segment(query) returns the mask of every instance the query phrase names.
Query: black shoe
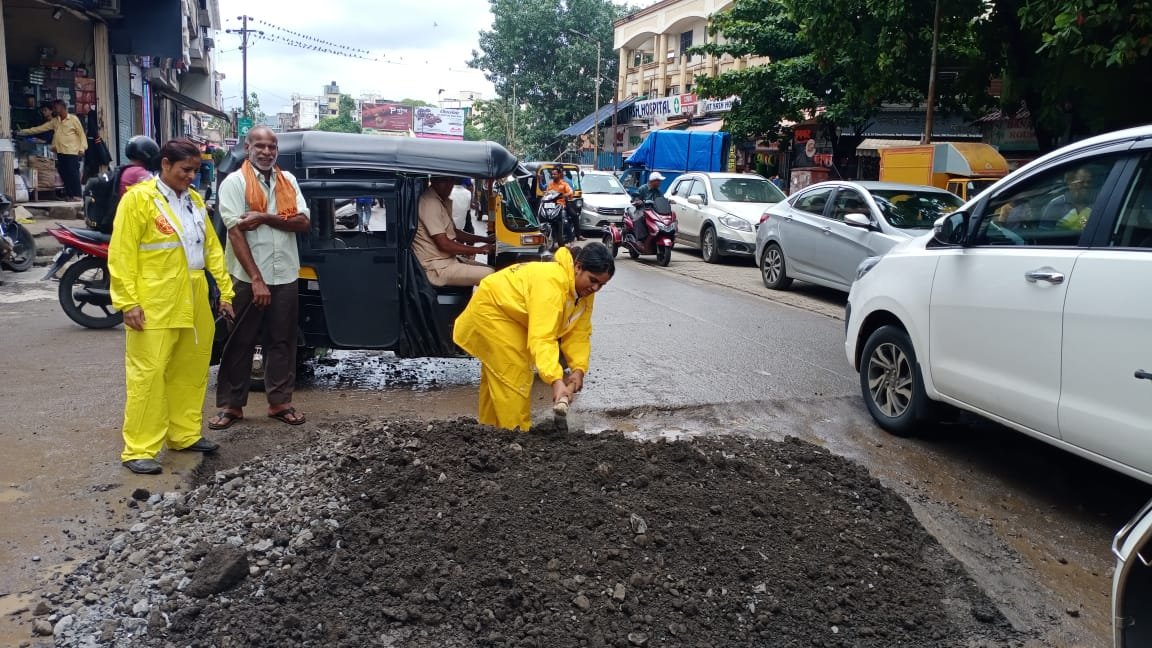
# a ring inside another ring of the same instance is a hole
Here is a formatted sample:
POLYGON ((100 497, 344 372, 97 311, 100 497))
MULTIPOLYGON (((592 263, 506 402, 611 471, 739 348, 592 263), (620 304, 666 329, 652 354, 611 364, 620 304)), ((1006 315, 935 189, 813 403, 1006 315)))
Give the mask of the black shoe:
POLYGON ((154 459, 136 459, 134 460, 125 461, 121 464, 135 474, 160 474, 163 470, 162 465, 154 459))
POLYGON ((202 437, 194 443, 189 446, 177 450, 180 451, 191 451, 205 453, 212 453, 218 450, 220 446, 220 444, 202 437))

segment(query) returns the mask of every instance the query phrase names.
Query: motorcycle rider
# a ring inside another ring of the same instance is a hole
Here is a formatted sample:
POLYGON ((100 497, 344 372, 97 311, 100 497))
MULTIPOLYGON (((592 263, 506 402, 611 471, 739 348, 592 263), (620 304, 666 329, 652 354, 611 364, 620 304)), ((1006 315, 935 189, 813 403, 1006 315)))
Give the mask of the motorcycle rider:
POLYGON ((129 161, 121 172, 118 190, 119 194, 123 195, 129 187, 152 177, 152 168, 156 162, 160 152, 160 146, 152 139, 143 135, 138 135, 129 139, 126 145, 125 153, 129 161))
POLYGON ((637 241, 641 241, 647 237, 647 228, 641 209, 643 203, 652 201, 663 194, 660 190, 660 185, 665 177, 657 171, 650 174, 646 185, 638 189, 633 200, 633 231, 637 241))
MULTIPOLYGON (((568 199, 574 197, 574 192, 571 186, 564 178, 563 170, 559 167, 556 167, 551 170, 551 180, 544 190, 544 193, 554 191, 560 194, 557 202, 563 209, 565 216, 568 214, 568 199)), ((564 222, 571 220, 565 217, 557 225, 561 226, 557 230, 561 238, 566 238, 564 230, 564 222)), ((580 232, 573 232, 573 237, 577 237, 580 232)), ((565 241, 558 241, 562 245, 565 241)))

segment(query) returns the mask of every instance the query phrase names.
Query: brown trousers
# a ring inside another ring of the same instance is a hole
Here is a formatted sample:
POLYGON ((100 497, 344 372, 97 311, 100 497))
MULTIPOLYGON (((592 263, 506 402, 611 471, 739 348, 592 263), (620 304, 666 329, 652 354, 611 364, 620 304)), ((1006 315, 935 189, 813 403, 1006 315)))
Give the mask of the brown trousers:
POLYGON ((262 310, 252 304, 252 286, 233 277, 235 294, 233 305, 237 320, 221 358, 218 372, 216 404, 218 408, 241 408, 247 405, 254 348, 258 342, 262 345, 265 373, 265 390, 269 405, 276 406, 291 403, 295 384, 298 319, 298 288, 296 282, 269 286, 272 302, 262 310))

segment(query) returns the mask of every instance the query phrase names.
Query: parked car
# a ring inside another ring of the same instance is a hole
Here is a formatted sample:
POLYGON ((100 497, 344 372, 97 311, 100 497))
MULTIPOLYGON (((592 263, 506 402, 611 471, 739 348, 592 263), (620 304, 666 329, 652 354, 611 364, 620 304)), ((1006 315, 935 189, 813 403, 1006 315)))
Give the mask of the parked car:
POLYGON ((761 218, 756 239, 756 255, 765 287, 777 290, 787 289, 795 279, 846 291, 850 289, 857 267, 865 258, 882 255, 898 243, 922 234, 931 229, 937 218, 960 207, 964 202, 953 193, 935 187, 883 182, 854 182, 833 181, 815 184, 768 209, 761 218))
POLYGON ((784 193, 770 181, 758 175, 729 173, 691 172, 677 177, 666 193, 679 223, 678 242, 699 248, 706 263, 715 263, 725 256, 752 257, 755 249, 755 229, 765 209, 786 199, 784 193))
POLYGON ((631 203, 631 198, 619 180, 614 174, 604 171, 584 171, 582 180, 583 184, 583 206, 580 216, 580 229, 585 230, 599 230, 609 223, 620 224, 631 203))
POLYGON ((870 413, 882 428, 899 435, 914 433, 933 418, 934 403, 945 403, 985 417, 1136 478, 1152 483, 1152 299, 1147 298, 1152 270, 1152 125, 1084 140, 1047 155, 1004 178, 956 211, 939 219, 934 233, 902 243, 883 256, 866 259, 859 267, 848 299, 845 350, 859 377, 861 392, 870 413))

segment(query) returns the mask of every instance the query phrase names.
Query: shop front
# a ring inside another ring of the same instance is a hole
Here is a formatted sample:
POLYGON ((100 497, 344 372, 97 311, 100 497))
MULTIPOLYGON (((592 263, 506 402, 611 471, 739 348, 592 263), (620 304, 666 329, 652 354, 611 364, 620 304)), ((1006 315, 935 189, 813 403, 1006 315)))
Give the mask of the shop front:
MULTIPOLYGON (((108 101, 108 70, 100 65, 105 61, 100 43, 106 36, 104 25, 83 13, 65 7, 32 0, 3 0, 4 44, 7 101, 6 126, 11 131, 40 126, 51 119, 42 110, 58 100, 65 101, 70 112, 75 113, 89 134, 89 150, 83 162, 85 176, 97 173, 108 161, 94 140, 101 130, 108 101)), ((51 147, 52 131, 39 134, 16 137, 11 147, 17 176, 11 187, 17 198, 53 199, 62 186, 51 147)))

